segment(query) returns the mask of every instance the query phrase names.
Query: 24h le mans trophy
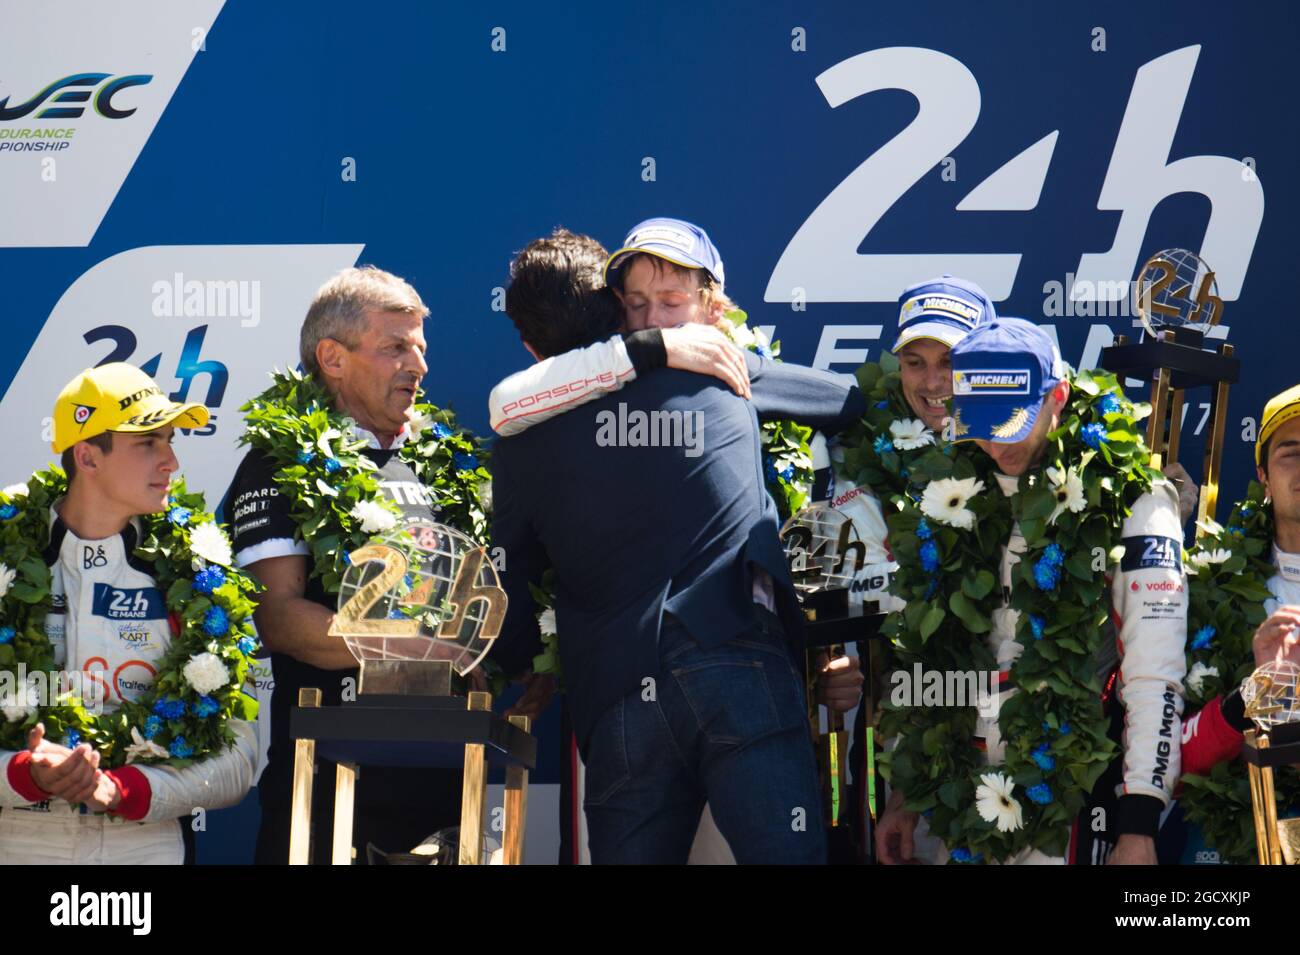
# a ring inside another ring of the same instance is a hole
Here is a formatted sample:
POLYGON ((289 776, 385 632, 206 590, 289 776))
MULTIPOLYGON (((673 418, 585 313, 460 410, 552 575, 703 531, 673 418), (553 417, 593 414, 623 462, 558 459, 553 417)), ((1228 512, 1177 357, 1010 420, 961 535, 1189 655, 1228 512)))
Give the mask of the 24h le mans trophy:
POLYGON ((865 612, 864 602, 850 600, 850 592, 866 563, 866 545, 850 517, 827 505, 817 504, 802 509, 787 521, 780 533, 793 581, 805 612, 808 655, 805 671, 811 735, 817 739, 817 754, 831 862, 858 862, 874 843, 876 773, 874 753, 874 727, 877 716, 878 687, 883 676, 885 653, 876 640, 885 614, 865 612), (856 844, 847 781, 848 738, 842 713, 828 711, 824 732, 815 693, 816 672, 813 657, 823 648, 831 659, 844 655, 846 643, 858 641, 866 678, 858 722, 866 731, 859 737, 865 753, 863 779, 855 781, 868 815, 856 844))
POLYGON ((1198 510, 1198 523, 1214 519, 1219 490, 1223 444, 1228 408, 1229 385, 1238 381, 1240 365, 1230 344, 1208 338, 1209 330, 1220 322, 1222 307, 1213 270, 1196 254, 1184 249, 1172 249, 1157 253, 1143 266, 1133 287, 1134 307, 1148 338, 1136 343, 1129 343, 1126 336, 1116 336, 1115 344, 1101 352, 1101 365, 1112 373, 1151 380, 1149 416, 1146 439, 1152 453, 1151 466, 1159 469, 1164 461, 1177 461, 1184 407, 1184 391, 1207 385, 1211 390, 1203 473, 1198 510))
POLYGON ((1300 677, 1300 668, 1288 661, 1273 661, 1256 669, 1242 689, 1246 715, 1253 720, 1257 728, 1246 733, 1243 755, 1247 763, 1259 861, 1261 865, 1300 864, 1300 818, 1278 819, 1274 771, 1295 771, 1293 766, 1300 763, 1300 702, 1297 698, 1297 682, 1300 677))
POLYGON ((350 553, 331 634, 341 636, 361 666, 355 701, 322 708, 320 690, 303 688, 290 716, 290 737, 295 739, 290 864, 308 864, 313 770, 316 754, 337 763, 332 851, 333 865, 352 863, 352 816, 359 766, 465 767, 458 864, 479 864, 483 856, 487 760, 506 765, 503 841, 503 862, 518 865, 522 860, 528 770, 536 764, 536 746, 528 718, 494 716, 489 692, 469 692, 467 698, 453 695, 452 673, 465 677, 479 664, 500 632, 507 600, 485 550, 451 527, 415 520, 388 531, 350 553))

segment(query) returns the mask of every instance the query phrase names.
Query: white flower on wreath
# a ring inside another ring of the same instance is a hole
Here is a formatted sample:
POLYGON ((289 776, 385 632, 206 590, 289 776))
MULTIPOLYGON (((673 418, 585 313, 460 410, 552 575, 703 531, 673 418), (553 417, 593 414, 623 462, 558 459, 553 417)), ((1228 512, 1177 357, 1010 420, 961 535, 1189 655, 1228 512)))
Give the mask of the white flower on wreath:
POLYGON ((318 450, 324 455, 328 457, 333 455, 333 449, 330 443, 332 440, 343 437, 343 432, 334 428, 328 428, 321 433, 316 442, 318 450))
POLYGON ((1201 696, 1204 679, 1211 676, 1218 677, 1219 673, 1217 667, 1207 666, 1201 662, 1196 662, 1186 676, 1185 681, 1187 689, 1197 696, 1201 696))
POLYGON ((986 822, 995 823, 1000 832, 1011 832, 1023 827, 1022 806, 1012 795, 1015 785, 1012 781, 999 773, 981 775, 981 785, 976 788, 976 807, 979 814, 986 822))
POLYGON ((132 727, 130 732, 133 742, 126 750, 126 762, 129 764, 140 758, 154 758, 167 759, 170 754, 168 750, 151 740, 144 739, 137 727, 132 727))
POLYGON ((0 562, 0 598, 3 598, 8 592, 16 577, 16 571, 4 564, 0 562))
POLYGON ((432 416, 428 414, 412 410, 408 422, 408 434, 412 437, 417 437, 432 426, 433 422, 432 416))
POLYGON ((40 703, 38 688, 30 678, 23 685, 0 696, 0 710, 8 722, 20 722, 36 711, 40 703))
POLYGON ((233 558, 230 542, 223 531, 214 523, 209 521, 195 527, 190 533, 190 550, 193 555, 207 562, 229 567, 233 558))
POLYGON ((1209 551, 1195 553, 1188 559, 1188 563, 1197 569, 1204 569, 1213 564, 1221 564, 1230 559, 1232 555, 1230 551, 1222 548, 1209 551))
POLYGON ((1208 518, 1205 521, 1196 521, 1196 526, 1202 530, 1208 535, 1216 537, 1222 535, 1224 529, 1222 525, 1212 519, 1208 518))
POLYGON ((1054 525, 1059 516, 1067 510, 1073 513, 1081 512, 1087 505, 1082 479, 1078 472, 1071 469, 1063 470, 1050 467, 1046 471, 1056 502, 1056 506, 1048 521, 1049 525, 1054 525))
POLYGON ((361 530, 366 533, 374 533, 389 530, 397 524, 397 517, 377 502, 368 500, 361 500, 349 511, 349 515, 361 523, 361 530))
POLYGON ((554 608, 547 608, 538 614, 538 624, 541 633, 547 635, 555 635, 557 632, 556 616, 554 608))
POLYGON ((212 653, 208 652, 191 656, 181 672, 184 678, 199 695, 207 695, 229 684, 231 678, 229 671, 219 657, 212 653))
POLYGON ((894 447, 900 450, 915 450, 934 443, 934 434, 919 419, 900 419, 891 422, 889 427, 894 447))
POLYGON ((728 337, 737 345, 742 348, 750 348, 756 346, 757 340, 755 333, 745 324, 731 324, 731 326, 727 331, 728 337))
POLYGON ((973 478, 957 479, 949 478, 929 482, 924 491, 920 506, 925 515, 942 523, 968 531, 974 526, 974 513, 965 507, 967 502, 984 489, 984 483, 973 478))
POLYGON ((20 483, 7 486, 3 488, 0 492, 12 499, 20 497, 28 496, 29 490, 27 483, 20 483))

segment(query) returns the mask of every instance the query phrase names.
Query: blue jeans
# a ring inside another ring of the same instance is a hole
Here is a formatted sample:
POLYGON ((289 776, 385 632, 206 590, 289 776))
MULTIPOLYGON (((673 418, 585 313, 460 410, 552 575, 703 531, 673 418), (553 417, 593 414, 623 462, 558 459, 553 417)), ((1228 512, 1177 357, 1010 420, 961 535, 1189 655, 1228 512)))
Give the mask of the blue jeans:
POLYGON ((601 716, 590 737, 586 761, 585 809, 593 864, 683 864, 687 860, 705 801, 739 863, 823 864, 827 859, 820 790, 801 680, 793 667, 777 617, 760 610, 762 625, 734 640, 712 649, 701 648, 675 620, 666 617, 660 640, 660 669, 651 684, 626 696, 601 716))

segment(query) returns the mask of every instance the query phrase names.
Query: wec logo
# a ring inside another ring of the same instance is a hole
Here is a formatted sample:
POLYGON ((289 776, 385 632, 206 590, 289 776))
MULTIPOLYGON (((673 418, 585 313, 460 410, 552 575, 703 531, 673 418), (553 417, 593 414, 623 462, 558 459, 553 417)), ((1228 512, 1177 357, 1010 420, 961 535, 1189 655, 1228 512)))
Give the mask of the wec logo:
POLYGON ((34 119, 74 119, 82 117, 88 103, 92 103, 96 113, 110 119, 122 119, 130 116, 136 111, 135 107, 123 109, 114 105, 113 99, 122 90, 130 87, 146 85, 153 79, 152 75, 136 74, 115 77, 106 73, 81 73, 64 77, 51 83, 24 102, 11 106, 9 95, 0 101, 0 121, 10 121, 24 118, 35 111, 48 100, 55 104, 82 104, 78 105, 52 105, 38 112, 34 119))

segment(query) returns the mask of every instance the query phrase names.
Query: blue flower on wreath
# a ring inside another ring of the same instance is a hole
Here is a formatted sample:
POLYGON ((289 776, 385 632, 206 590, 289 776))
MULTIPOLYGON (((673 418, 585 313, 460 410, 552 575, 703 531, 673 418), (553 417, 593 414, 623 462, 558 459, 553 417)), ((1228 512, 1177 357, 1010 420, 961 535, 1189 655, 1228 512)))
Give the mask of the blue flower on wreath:
POLYGON ((193 749, 183 736, 177 736, 169 748, 170 755, 175 758, 187 758, 193 754, 193 749))
POLYGON ((795 470, 792 464, 788 464, 785 468, 780 471, 779 475, 782 480, 786 482, 789 482, 794 478, 795 470))
POLYGON ((1050 745, 1046 742, 1033 749, 1030 755, 1035 764, 1043 771, 1049 771, 1055 768, 1055 759, 1050 755, 1049 751, 1050 745))
POLYGON ((1099 404, 1102 415, 1117 413, 1121 412, 1121 404, 1117 396, 1113 393, 1107 393, 1103 395, 1099 404))
POLYGON ((169 720, 179 719, 185 715, 185 703, 178 698, 166 697, 156 700, 152 711, 159 717, 169 720))
POLYGON ((1095 450, 1099 450, 1103 443, 1107 441, 1108 433, 1104 425, 1096 423, 1091 423, 1083 427, 1081 431, 1081 438, 1087 446, 1095 450))
POLYGON ((143 735, 147 740, 151 740, 161 732, 163 728, 163 721, 158 715, 151 715, 146 720, 143 729, 143 735))
POLYGON ((955 848, 950 853, 950 859, 954 862, 962 864, 968 864, 982 861, 982 854, 976 853, 972 853, 969 849, 963 848, 955 848))
POLYGON ((220 566, 214 564, 206 567, 195 576, 193 583, 195 591, 201 594, 208 595, 225 583, 226 579, 224 571, 220 566))
POLYGON ((478 460, 475 454, 464 452, 456 452, 453 456, 453 460, 455 467, 459 470, 475 470, 478 466, 478 460))
POLYGON ((873 450, 879 455, 883 455, 895 449, 891 439, 887 436, 882 434, 878 436, 873 443, 873 450))
POLYGON ((1029 620, 1031 630, 1035 640, 1040 640, 1043 638, 1046 621, 1041 617, 1037 615, 1030 615, 1029 620))
POLYGON ((81 733, 74 728, 67 731, 65 735, 64 745, 68 748, 74 748, 79 745, 82 739, 81 733))
POLYGON ((916 530, 916 535, 920 540, 925 541, 932 539, 933 533, 926 520, 922 518, 919 523, 916 530))
POLYGON ((16 636, 16 632, 14 628, 7 626, 0 627, 0 645, 8 644, 12 642, 16 636))
POLYGON ((885 410, 889 407, 889 403, 887 399, 885 399, 875 403, 874 407, 879 410, 885 410))
POLYGON ((931 579, 927 585, 927 588, 923 597, 923 600, 930 600, 936 594, 938 587, 938 579, 931 579))
POLYGON ((1231 525, 1228 529, 1229 534, 1237 536, 1244 536, 1245 530, 1241 525, 1231 525))
POLYGON ((312 451, 302 450, 297 453, 297 460, 300 464, 305 465, 309 464, 314 460, 315 455, 312 451))
POLYGON ((435 438, 441 440, 445 440, 453 435, 453 431, 445 424, 441 422, 437 422, 432 427, 432 432, 435 438))
POLYGON ((172 523, 178 526, 184 526, 188 524, 191 518, 192 513, 190 509, 182 507, 173 507, 168 513, 168 520, 172 523))
POLYGON ((342 554, 342 559, 345 566, 351 566, 352 564, 349 552, 344 551, 342 554))
POLYGON ((1248 506, 1243 506, 1240 511, 1240 515, 1242 519, 1248 519, 1253 513, 1253 509, 1248 506))
POLYGON ((1069 735, 1071 731, 1071 726, 1066 722, 1061 724, 1058 732, 1062 735, 1069 735))
POLYGON ((1053 566, 1059 567, 1064 564, 1065 556, 1065 552, 1057 543, 1051 542, 1045 548, 1043 554, 1043 559, 1047 560, 1053 566))
POLYGON ((769 347, 760 343, 756 345, 755 352, 762 358, 771 360, 773 357, 773 353, 769 347))
POLYGON ((1053 801, 1054 798, 1050 789, 1046 784, 1040 783, 1027 789, 1026 794, 1030 800, 1039 805, 1045 805, 1053 801))
POLYGON ((932 574, 936 572, 940 565, 940 561, 939 552, 936 543, 931 539, 924 542, 920 549, 920 556, 923 570, 927 573, 932 574))
POLYGON ((220 704, 210 696, 204 695, 195 703, 191 705, 191 711, 196 717, 205 718, 214 714, 220 710, 220 704))
POLYGON ((10 503, 0 505, 0 520, 7 521, 15 517, 18 513, 18 508, 14 505, 10 503))
POLYGON ((335 457, 331 456, 326 458, 324 465, 324 468, 327 473, 334 473, 341 469, 342 463, 335 457))
POLYGON ((1199 629, 1195 634, 1190 647, 1194 650, 1201 650, 1209 647, 1217 630, 1212 625, 1206 625, 1199 629))
POLYGON ((246 656, 251 656, 258 650, 258 643, 252 636, 245 636, 240 638, 237 645, 239 650, 246 656))
POLYGON ((203 628, 206 633, 214 637, 222 636, 228 632, 230 624, 229 617, 226 611, 221 606, 212 606, 205 615, 203 621, 203 628))
POLYGON ((1059 583, 1060 573, 1058 567, 1044 558, 1040 558, 1035 564, 1033 569, 1034 581, 1037 588, 1044 591, 1053 591, 1059 583))
POLYGON ((900 468, 900 477, 903 479, 907 479, 909 476, 909 472, 907 468, 900 468))

